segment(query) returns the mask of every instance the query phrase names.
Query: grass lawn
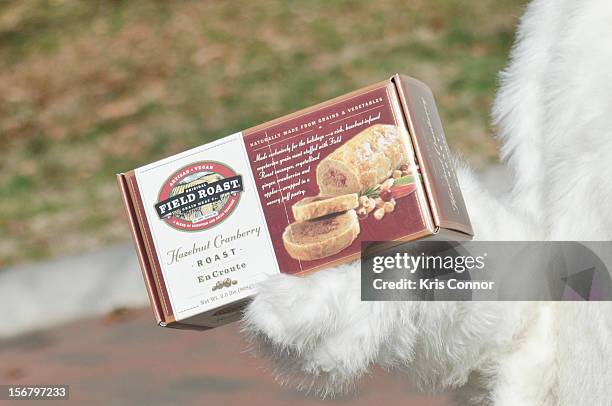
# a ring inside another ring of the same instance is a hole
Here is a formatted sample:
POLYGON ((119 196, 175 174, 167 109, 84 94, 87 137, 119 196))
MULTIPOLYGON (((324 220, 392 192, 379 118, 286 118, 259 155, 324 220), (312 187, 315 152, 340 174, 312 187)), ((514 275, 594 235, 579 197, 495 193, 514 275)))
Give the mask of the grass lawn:
POLYGON ((59 254, 73 253, 129 238, 114 174, 149 162, 341 94, 401 72, 428 82, 436 94, 451 148, 465 156, 474 166, 483 167, 495 160, 496 148, 488 116, 497 81, 496 74, 504 65, 525 0, 310 1, 242 0, 224 1, 138 1, 16 0, 0 2, 0 247, 0 267, 59 254))

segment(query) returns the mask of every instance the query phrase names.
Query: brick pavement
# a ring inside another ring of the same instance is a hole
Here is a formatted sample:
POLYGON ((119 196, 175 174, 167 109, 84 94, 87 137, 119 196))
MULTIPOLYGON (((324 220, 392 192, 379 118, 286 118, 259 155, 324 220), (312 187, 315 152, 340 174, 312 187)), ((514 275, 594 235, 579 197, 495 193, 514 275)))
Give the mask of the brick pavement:
MULTIPOLYGON (((378 370, 361 382, 359 393, 328 400, 322 400, 276 384, 271 373, 262 367, 262 361, 244 352, 248 344, 238 332, 238 324, 233 324, 210 331, 200 332, 172 330, 155 327, 149 309, 117 311, 107 316, 74 323, 61 327, 14 338, 0 340, 0 382, 6 384, 70 384, 71 394, 70 404, 89 405, 128 405, 132 404, 163 405, 186 404, 219 405, 353 405, 391 404, 436 406, 449 404, 445 396, 431 397, 414 394, 399 377, 378 370)), ((17 402, 25 406, 30 402, 17 402)), ((41 401, 30 404, 40 405, 41 401)))

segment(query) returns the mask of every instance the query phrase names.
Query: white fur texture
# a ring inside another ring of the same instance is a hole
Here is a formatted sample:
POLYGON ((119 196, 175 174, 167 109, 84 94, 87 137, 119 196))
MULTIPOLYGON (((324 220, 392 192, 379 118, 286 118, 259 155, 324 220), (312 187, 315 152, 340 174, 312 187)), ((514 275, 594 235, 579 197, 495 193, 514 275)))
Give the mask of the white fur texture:
MULTIPOLYGON (((243 326, 261 353, 273 358, 281 379, 301 387, 329 394, 348 389, 375 364, 406 373, 420 388, 428 392, 455 389, 458 405, 612 405, 612 304, 606 303, 476 303, 360 302, 358 265, 350 264, 302 278, 280 275, 267 280, 246 312, 243 326)), ((528 7, 520 25, 508 68, 504 71, 493 111, 502 144, 501 157, 513 172, 514 184, 509 196, 494 196, 483 190, 465 165, 457 164, 461 185, 478 240, 609 240, 612 236, 612 215, 609 210, 612 193, 612 13, 612 2, 605 0, 534 0, 528 7)))

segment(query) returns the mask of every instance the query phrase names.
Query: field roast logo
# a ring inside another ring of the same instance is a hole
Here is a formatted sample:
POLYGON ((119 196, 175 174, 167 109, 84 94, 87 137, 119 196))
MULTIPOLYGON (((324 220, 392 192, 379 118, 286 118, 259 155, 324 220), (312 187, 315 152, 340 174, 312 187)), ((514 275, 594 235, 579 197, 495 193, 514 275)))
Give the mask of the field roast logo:
POLYGON ((186 231, 196 231, 208 229, 219 223, 233 212, 239 201, 240 195, 243 190, 242 177, 238 175, 229 167, 215 161, 207 161, 192 164, 182 168, 169 177, 160 190, 158 202, 155 206, 158 217, 174 228, 186 231))

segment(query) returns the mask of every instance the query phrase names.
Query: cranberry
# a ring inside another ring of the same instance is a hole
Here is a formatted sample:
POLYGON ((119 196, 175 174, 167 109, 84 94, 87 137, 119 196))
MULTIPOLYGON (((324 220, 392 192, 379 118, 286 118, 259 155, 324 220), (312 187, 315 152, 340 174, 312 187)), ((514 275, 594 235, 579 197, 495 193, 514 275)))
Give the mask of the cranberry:
POLYGON ((392 197, 392 191, 389 189, 385 189, 380 191, 380 198, 384 201, 390 201, 392 197))

